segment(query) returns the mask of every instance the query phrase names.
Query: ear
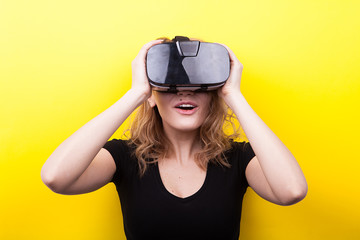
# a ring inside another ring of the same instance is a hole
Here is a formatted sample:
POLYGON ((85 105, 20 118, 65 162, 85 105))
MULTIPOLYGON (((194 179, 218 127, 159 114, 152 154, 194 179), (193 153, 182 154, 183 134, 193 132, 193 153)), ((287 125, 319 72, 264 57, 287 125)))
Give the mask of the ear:
POLYGON ((152 106, 152 108, 156 106, 156 104, 155 99, 153 93, 147 100, 150 106, 151 108, 152 106))

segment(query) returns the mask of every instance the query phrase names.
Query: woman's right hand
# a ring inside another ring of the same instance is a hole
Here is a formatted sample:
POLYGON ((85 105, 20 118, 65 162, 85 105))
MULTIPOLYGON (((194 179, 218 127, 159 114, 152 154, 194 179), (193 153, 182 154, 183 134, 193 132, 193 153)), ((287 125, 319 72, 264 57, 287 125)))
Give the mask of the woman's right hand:
POLYGON ((111 179, 116 169, 116 166, 110 153, 102 147, 132 112, 144 101, 151 95, 151 88, 148 82, 145 66, 145 59, 148 49, 152 46, 161 42, 162 40, 156 41, 152 41, 144 45, 137 56, 132 63, 133 71, 132 88, 115 103, 107 109, 87 123, 60 144, 43 165, 41 175, 43 181, 49 188, 55 192, 63 194, 79 194, 93 191, 107 184, 111 179))
POLYGON ((131 88, 135 93, 143 95, 145 100, 151 96, 151 87, 148 81, 147 75, 146 72, 146 56, 149 49, 153 46, 157 44, 159 44, 164 40, 154 40, 145 44, 141 49, 138 54, 132 62, 132 84, 131 88))

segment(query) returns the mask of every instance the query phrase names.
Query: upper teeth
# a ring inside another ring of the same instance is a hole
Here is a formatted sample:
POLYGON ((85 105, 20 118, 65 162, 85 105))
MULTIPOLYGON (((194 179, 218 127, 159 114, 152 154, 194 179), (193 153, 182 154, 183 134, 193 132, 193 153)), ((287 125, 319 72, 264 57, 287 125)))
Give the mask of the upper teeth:
POLYGON ((181 107, 196 107, 190 104, 182 104, 178 106, 181 107))

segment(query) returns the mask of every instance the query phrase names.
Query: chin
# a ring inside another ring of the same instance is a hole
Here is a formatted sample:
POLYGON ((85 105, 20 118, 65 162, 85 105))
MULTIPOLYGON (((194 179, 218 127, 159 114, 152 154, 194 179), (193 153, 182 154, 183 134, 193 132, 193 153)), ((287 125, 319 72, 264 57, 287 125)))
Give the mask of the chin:
POLYGON ((200 129, 201 125, 201 123, 194 123, 187 121, 186 122, 182 122, 178 123, 167 124, 168 126, 169 127, 176 130, 176 131, 185 132, 189 132, 198 131, 200 129))
POLYGON ((199 127, 191 127, 187 126, 186 128, 185 126, 177 129, 177 130, 184 132, 191 132, 198 131, 200 129, 200 125, 199 127))

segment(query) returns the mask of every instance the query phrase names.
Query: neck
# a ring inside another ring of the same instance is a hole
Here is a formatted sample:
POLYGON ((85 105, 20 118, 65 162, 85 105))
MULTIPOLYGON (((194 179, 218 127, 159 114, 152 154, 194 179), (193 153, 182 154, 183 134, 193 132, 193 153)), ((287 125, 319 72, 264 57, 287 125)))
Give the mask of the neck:
POLYGON ((176 163, 182 165, 186 165, 194 162, 194 157, 195 153, 199 151, 201 147, 201 142, 200 142, 198 130, 187 132, 168 129, 164 129, 166 135, 170 142, 170 147, 169 151, 166 156, 166 160, 176 161, 176 163))

